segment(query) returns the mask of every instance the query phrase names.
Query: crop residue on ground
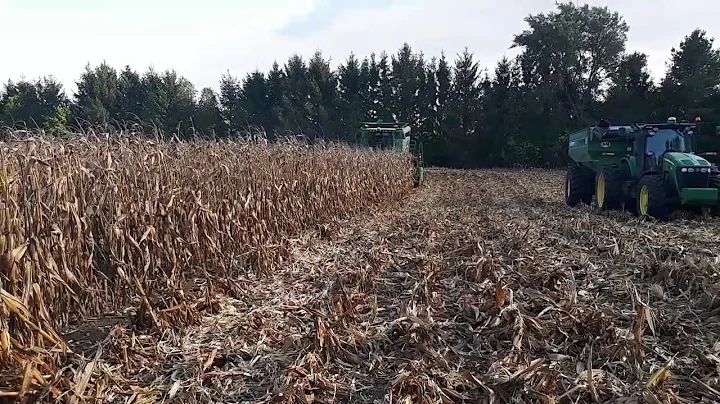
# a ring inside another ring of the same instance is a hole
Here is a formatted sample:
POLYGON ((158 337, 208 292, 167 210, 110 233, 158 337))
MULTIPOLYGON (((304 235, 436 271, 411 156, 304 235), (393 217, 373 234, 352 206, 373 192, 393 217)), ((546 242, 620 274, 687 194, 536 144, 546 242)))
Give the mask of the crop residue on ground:
POLYGON ((335 221, 291 240, 290 259, 268 276, 245 275, 229 280, 222 293, 207 299, 211 307, 195 325, 156 333, 135 331, 124 323, 109 326, 100 351, 75 366, 84 398, 99 397, 102 402, 123 402, 133 395, 138 402, 259 402, 318 403, 587 402, 718 402, 720 355, 717 288, 720 220, 681 219, 665 224, 649 223, 625 214, 600 214, 587 207, 571 209, 563 205, 563 172, 543 171, 472 171, 430 170, 425 185, 400 202, 349 220, 335 221))

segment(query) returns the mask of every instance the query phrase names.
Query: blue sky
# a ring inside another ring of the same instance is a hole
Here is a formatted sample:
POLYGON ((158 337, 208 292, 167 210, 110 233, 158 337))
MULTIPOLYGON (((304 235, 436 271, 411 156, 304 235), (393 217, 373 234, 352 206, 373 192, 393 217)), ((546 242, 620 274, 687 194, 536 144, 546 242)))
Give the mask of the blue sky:
MULTIPOLYGON (((199 89, 205 86, 217 88, 220 76, 227 71, 240 77, 256 68, 267 70, 275 59, 282 64, 295 51, 307 58, 319 49, 336 64, 345 60, 351 50, 359 57, 384 50, 394 54, 404 41, 428 57, 438 56, 442 50, 451 58, 468 46, 482 66, 492 69, 499 58, 514 55, 516 51, 508 49, 513 35, 526 28, 523 18, 529 14, 554 10, 554 0, 321 0, 264 0, 260 1, 228 0, 125 0, 117 2, 82 0, 0 0, 0 15, 4 24, 0 34, 3 54, 0 61, 0 80, 31 78, 51 74, 63 82, 69 91, 76 89, 74 83, 87 63, 95 66, 104 60, 118 68, 128 65, 142 72, 151 66, 158 70, 173 68, 191 80, 199 89)), ((662 75, 672 46, 676 46, 695 27, 703 28, 720 43, 720 25, 715 21, 720 14, 720 3, 715 0, 687 0, 680 3, 674 0, 587 0, 589 4, 607 6, 620 12, 631 26, 628 49, 647 53, 654 77, 662 75)))

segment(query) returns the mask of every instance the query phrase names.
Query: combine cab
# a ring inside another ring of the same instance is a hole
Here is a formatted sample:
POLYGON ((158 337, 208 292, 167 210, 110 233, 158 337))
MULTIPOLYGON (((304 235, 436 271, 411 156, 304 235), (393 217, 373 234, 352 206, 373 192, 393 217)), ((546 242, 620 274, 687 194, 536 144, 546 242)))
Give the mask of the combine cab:
POLYGON ((411 135, 411 129, 409 125, 402 123, 362 122, 358 132, 358 140, 361 145, 373 149, 391 149, 403 152, 408 152, 412 155, 415 171, 414 186, 420 186, 423 182, 424 178, 423 155, 422 144, 416 136, 411 135))
POLYGON ((695 138, 698 134, 699 117, 695 123, 678 123, 675 118, 669 118, 665 123, 645 124, 611 125, 608 121, 602 120, 592 127, 570 134, 568 152, 573 162, 566 175, 566 187, 565 196, 567 205, 574 206, 582 202, 590 204, 594 197, 599 210, 627 210, 640 215, 666 221, 676 208, 693 207, 717 212, 720 201, 720 172, 715 164, 695 154, 695 138))

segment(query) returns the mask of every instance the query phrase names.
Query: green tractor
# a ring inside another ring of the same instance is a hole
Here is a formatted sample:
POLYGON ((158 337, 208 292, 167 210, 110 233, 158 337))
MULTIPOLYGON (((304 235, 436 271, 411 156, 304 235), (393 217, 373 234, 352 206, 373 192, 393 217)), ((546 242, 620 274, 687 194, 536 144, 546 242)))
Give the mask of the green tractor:
POLYGON ((696 123, 679 123, 672 116, 666 123, 614 125, 605 120, 600 120, 596 125, 570 134, 568 153, 573 162, 566 173, 565 199, 568 206, 575 206, 581 203, 591 204, 594 196, 599 210, 626 210, 638 215, 666 221, 672 212, 680 208, 698 208, 704 211, 717 211, 720 201, 720 171, 716 165, 695 154, 695 138, 698 134, 700 119, 696 118, 696 123))
POLYGON ((403 152, 409 152, 412 156, 412 160, 415 172, 414 175, 414 186, 417 187, 423 184, 424 178, 424 166, 423 149, 421 141, 416 136, 412 135, 410 126, 405 123, 365 122, 361 122, 358 132, 358 141, 362 146, 374 149, 392 149, 403 152))

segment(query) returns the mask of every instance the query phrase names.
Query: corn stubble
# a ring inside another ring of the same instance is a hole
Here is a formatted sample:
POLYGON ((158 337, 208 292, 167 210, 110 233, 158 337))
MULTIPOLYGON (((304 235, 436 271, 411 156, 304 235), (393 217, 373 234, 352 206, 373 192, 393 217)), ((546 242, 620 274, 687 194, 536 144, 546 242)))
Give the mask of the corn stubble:
MULTIPOLYGON (((274 267, 288 257, 288 237, 320 224, 400 199, 412 188, 412 168, 408 157, 397 153, 361 151, 345 146, 306 145, 291 141, 275 144, 257 141, 226 141, 168 142, 126 138, 111 140, 14 140, 1 143, 0 194, 4 203, 0 211, 0 287, 0 371, 8 377, 0 377, 0 398, 16 399, 45 390, 56 396, 60 393, 52 379, 69 348, 56 331, 89 317, 131 306, 139 308, 135 321, 153 327, 191 323, 198 310, 213 306, 211 284, 223 284, 240 274, 271 275, 274 267), (204 297, 197 293, 192 280, 204 279, 204 297)), ((74 386, 83 385, 80 375, 74 386)))

